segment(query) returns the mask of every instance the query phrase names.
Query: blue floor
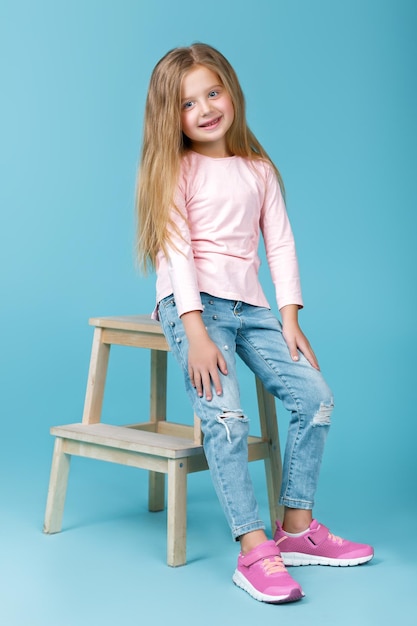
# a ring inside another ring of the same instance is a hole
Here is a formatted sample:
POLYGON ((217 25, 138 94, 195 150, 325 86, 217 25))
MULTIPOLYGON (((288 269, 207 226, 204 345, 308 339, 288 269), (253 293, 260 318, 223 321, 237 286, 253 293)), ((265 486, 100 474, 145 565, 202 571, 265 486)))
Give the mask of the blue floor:
MULTIPOLYGON (((62 532, 49 537, 41 532, 52 448, 52 441, 33 460, 34 471, 29 474, 24 470, 30 465, 28 456, 20 474, 18 458, 8 462, 8 482, 2 479, 0 623, 6 626, 66 626, 140 624, 198 624, 202 626, 260 624, 262 619, 294 624, 327 624, 369 626, 393 623, 409 626, 417 625, 416 581, 417 542, 415 538, 416 516, 402 514, 394 520, 394 511, 361 506, 362 522, 355 508, 342 511, 339 500, 316 509, 316 513, 335 533, 374 544, 376 555, 371 563, 353 568, 304 567, 291 569, 292 574, 302 585, 306 595, 301 602, 277 606, 258 603, 231 582, 238 548, 231 540, 207 473, 190 475, 188 490, 188 564, 175 570, 165 564, 166 513, 148 513, 146 498, 147 477, 144 471, 82 459, 73 459, 62 532)), ((262 463, 250 464, 263 514, 267 518, 262 463)))

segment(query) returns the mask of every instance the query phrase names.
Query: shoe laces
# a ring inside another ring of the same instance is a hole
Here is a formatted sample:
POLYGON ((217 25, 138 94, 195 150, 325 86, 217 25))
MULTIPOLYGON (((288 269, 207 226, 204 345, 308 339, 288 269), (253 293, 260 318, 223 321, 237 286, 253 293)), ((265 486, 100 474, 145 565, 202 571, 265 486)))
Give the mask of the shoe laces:
POLYGON ((342 545, 343 541, 343 539, 342 538, 338 536, 333 534, 334 533, 329 532, 328 537, 328 539, 334 543, 339 544, 337 545, 342 545))
POLYGON ((272 557, 263 559, 262 567, 265 572, 267 576, 275 574, 281 572, 286 571, 286 569, 281 556, 274 556, 272 557))

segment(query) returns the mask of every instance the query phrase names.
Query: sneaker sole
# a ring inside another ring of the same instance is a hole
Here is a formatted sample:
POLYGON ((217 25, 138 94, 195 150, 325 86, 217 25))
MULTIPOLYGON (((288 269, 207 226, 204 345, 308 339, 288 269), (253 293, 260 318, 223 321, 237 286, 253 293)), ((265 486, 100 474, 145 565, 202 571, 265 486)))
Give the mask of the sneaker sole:
POLYGON ((304 553, 288 552, 289 553, 282 552, 281 554, 284 564, 290 566, 319 565, 344 567, 360 565, 369 561, 373 558, 373 554, 352 559, 340 559, 310 555, 304 553))
POLYGON ((259 591, 236 569, 233 575, 232 579, 235 585, 243 589, 256 600, 267 603, 278 604, 292 602, 300 600, 304 595, 299 588, 292 589, 289 593, 276 596, 265 594, 259 591))

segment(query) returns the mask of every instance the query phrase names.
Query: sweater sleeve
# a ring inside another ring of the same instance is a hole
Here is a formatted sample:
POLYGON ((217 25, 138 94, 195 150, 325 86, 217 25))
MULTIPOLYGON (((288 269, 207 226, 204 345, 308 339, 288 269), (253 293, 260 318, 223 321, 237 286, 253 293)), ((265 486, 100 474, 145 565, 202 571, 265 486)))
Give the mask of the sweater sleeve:
POLYGON ((290 304, 295 304, 302 308, 303 304, 297 256, 293 234, 278 180, 272 167, 268 165, 266 173, 266 187, 263 205, 261 210, 260 225, 264 240, 267 259, 275 289, 277 303, 279 309, 290 304))

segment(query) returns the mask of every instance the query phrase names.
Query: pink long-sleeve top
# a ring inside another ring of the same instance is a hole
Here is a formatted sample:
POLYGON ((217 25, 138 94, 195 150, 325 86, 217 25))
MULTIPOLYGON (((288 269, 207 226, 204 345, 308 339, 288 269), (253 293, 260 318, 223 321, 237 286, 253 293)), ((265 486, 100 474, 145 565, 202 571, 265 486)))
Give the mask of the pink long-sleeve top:
POLYGON ((279 309, 288 304, 303 305, 294 239, 276 174, 269 163, 259 160, 249 160, 241 157, 213 158, 189 151, 182 161, 175 201, 180 213, 173 211, 172 216, 181 235, 172 233, 173 245, 169 246, 167 257, 161 251, 157 257, 156 269, 157 273, 157 302, 170 294, 174 295, 179 316, 190 311, 203 309, 199 292, 226 299, 242 301, 252 305, 270 308, 260 283, 258 275, 260 264, 258 252, 260 233, 263 235, 267 259, 275 289, 279 309))

